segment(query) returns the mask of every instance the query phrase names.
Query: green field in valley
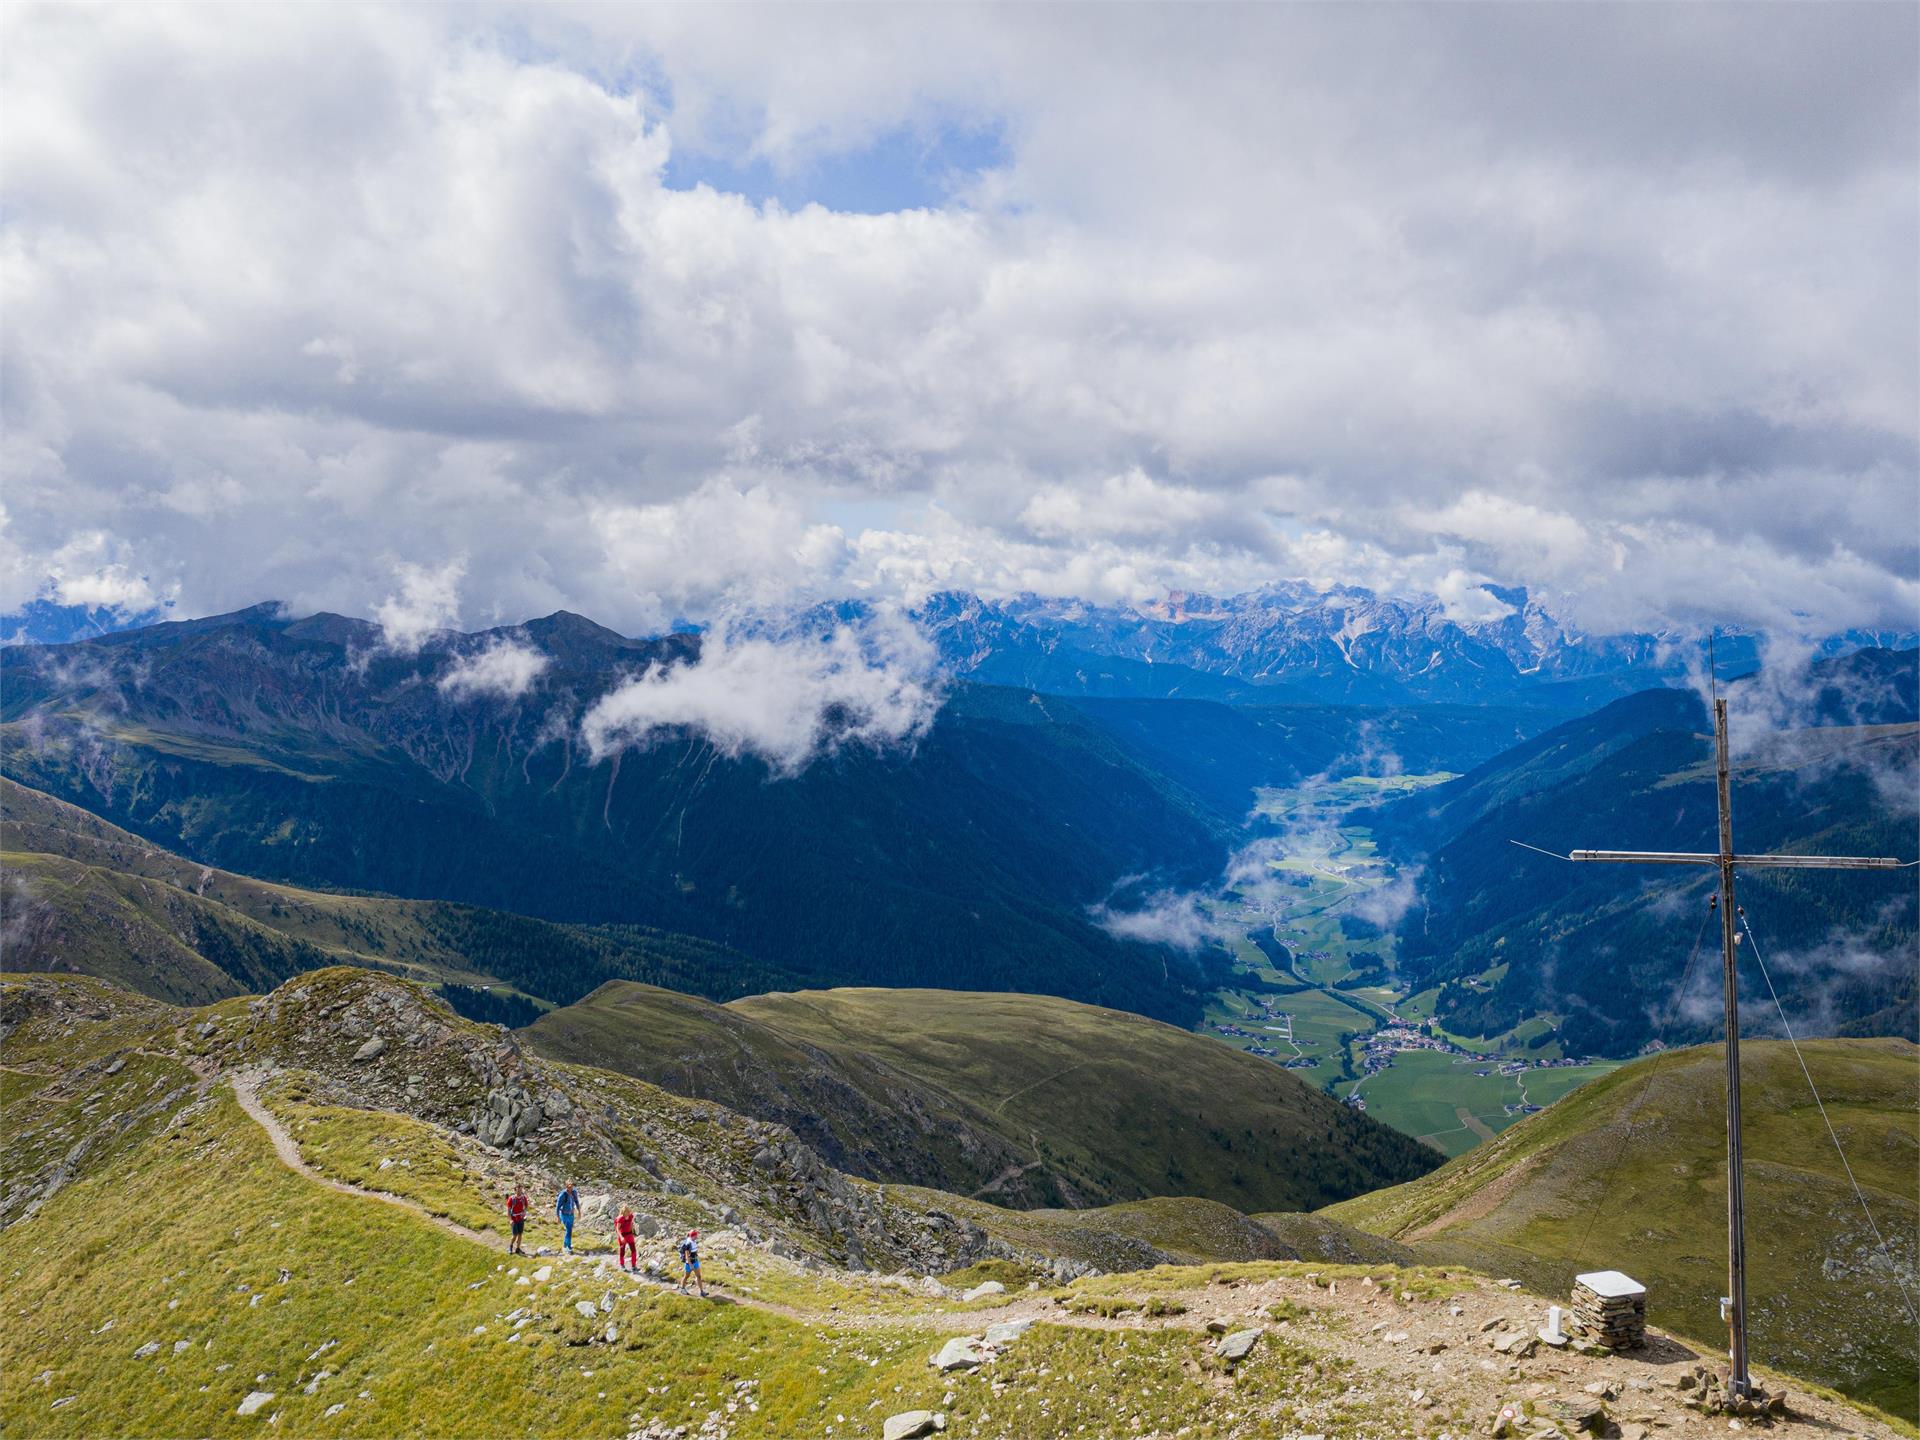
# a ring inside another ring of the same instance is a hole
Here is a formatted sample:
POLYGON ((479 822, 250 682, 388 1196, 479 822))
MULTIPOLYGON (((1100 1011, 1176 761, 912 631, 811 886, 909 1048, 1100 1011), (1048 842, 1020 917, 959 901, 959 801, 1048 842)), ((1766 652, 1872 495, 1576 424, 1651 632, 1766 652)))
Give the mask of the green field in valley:
POLYGON ((1516 1075, 1501 1074, 1497 1063, 1479 1062, 1437 1051, 1410 1051, 1397 1056, 1391 1066, 1358 1082, 1338 1087, 1342 1096, 1358 1093, 1367 1101, 1367 1112, 1442 1149, 1449 1157, 1461 1154, 1523 1118, 1529 1105, 1544 1107, 1579 1085, 1619 1067, 1617 1061, 1602 1061, 1587 1065, 1528 1069, 1516 1075))
POLYGON ((1381 889, 1400 883, 1392 865, 1379 856, 1368 829, 1350 822, 1352 811, 1453 778, 1437 774, 1346 779, 1260 793, 1259 813, 1285 827, 1266 864, 1266 882, 1215 904, 1213 914, 1244 933, 1234 944, 1240 981, 1214 993, 1201 1022, 1206 1032, 1238 1049, 1273 1049, 1272 1063, 1318 1061, 1296 1067, 1301 1077, 1343 1098, 1356 1094, 1367 1112, 1453 1157, 1491 1138, 1536 1106, 1550 1104, 1580 1084, 1614 1068, 1617 1062, 1548 1067, 1563 1055, 1556 1040, 1529 1049, 1527 1042, 1553 1027, 1556 1016, 1533 1016, 1505 1036, 1438 1036, 1469 1055, 1409 1048, 1369 1075, 1363 1054, 1368 1037, 1398 1021, 1417 1026, 1431 1020, 1437 990, 1408 994, 1394 971, 1396 942, 1391 926, 1368 923, 1370 914, 1392 914, 1381 889), (1282 946, 1291 966, 1278 969, 1258 939, 1282 946), (1527 1062, 1518 1076, 1498 1073, 1501 1063, 1527 1062))

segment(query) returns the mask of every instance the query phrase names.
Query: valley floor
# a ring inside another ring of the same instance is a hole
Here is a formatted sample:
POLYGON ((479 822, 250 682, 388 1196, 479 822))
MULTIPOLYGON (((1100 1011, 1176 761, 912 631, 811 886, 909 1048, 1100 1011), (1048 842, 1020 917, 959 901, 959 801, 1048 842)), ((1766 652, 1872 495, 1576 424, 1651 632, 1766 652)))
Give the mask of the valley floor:
POLYGON ((1442 774, 1357 778, 1261 792, 1259 812, 1283 828, 1280 855, 1267 861, 1267 882, 1216 907, 1218 917, 1246 931, 1236 946, 1243 983, 1229 984, 1213 996, 1200 1026, 1204 1033, 1293 1069, 1303 1078, 1451 1157, 1464 1153, 1576 1087, 1617 1067, 1618 1060, 1568 1064, 1555 1043, 1531 1044, 1552 1022, 1537 1016, 1507 1035, 1480 1038, 1426 1033, 1435 992, 1410 993, 1394 972, 1395 936, 1362 921, 1390 909, 1402 880, 1375 848, 1370 833, 1350 820, 1353 811, 1454 778, 1442 774))

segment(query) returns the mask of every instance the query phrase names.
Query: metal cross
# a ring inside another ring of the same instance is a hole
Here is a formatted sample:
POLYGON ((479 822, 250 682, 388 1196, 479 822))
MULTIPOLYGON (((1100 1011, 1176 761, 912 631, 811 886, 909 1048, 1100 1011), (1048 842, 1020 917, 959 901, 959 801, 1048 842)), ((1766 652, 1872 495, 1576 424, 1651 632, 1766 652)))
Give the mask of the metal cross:
POLYGON ((1728 1164, 1728 1294, 1726 1305, 1730 1336, 1730 1393, 1743 1396, 1752 1392, 1747 1353, 1744 1201, 1741 1144, 1741 1101, 1736 961, 1738 937, 1734 889, 1736 867, 1796 869, 1902 869, 1901 860, 1883 857, 1736 854, 1733 845, 1726 701, 1717 697, 1713 702, 1716 756, 1719 848, 1717 853, 1652 852, 1575 850, 1567 858, 1581 862, 1718 866, 1720 878, 1719 903, 1722 925, 1725 1016, 1726 1110, 1728 1164))

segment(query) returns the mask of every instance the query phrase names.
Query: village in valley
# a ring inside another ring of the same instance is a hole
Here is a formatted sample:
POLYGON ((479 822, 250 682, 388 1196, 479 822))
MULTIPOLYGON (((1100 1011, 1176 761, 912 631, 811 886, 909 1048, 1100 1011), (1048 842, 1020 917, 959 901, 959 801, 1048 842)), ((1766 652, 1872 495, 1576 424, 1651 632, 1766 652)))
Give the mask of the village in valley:
MULTIPOLYGON (((1475 1037, 1448 1033, 1434 1016, 1437 988, 1413 993, 1395 972, 1393 927, 1379 920, 1406 888, 1352 812, 1451 778, 1445 774, 1350 778, 1261 794, 1261 810, 1285 828, 1264 882, 1248 885, 1216 906, 1216 917, 1238 930, 1236 982, 1217 992, 1201 1029, 1229 1045, 1292 1070, 1359 1110, 1364 1110, 1451 1155, 1461 1153, 1620 1063, 1564 1053, 1551 1016, 1535 1016, 1504 1035, 1475 1037)), ((1498 971, 1462 981, 1476 990, 1498 980, 1498 971)))

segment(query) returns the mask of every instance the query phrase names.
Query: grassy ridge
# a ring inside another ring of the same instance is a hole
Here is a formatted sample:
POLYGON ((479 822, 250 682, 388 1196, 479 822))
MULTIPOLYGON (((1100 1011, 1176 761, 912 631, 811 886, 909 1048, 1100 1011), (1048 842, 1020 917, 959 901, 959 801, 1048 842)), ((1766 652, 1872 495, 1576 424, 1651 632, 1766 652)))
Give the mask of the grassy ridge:
POLYGON ((539 1053, 638 1075, 663 1087, 789 1124, 843 1167, 871 1178, 923 1184, 1012 1205, 1077 1207, 1167 1195, 1195 1195, 1242 1210, 1298 1210, 1423 1172, 1434 1162, 1425 1147, 1332 1101, 1283 1070, 1197 1036, 1135 1015, 1041 996, 914 990, 843 989, 753 996, 720 1008, 647 987, 616 984, 538 1021, 523 1034, 539 1053))
MULTIPOLYGON (((1716 1298, 1724 1292, 1724 1097, 1720 1051, 1710 1047, 1644 1059, 1578 1089, 1557 1104, 1420 1180, 1332 1206, 1327 1217, 1409 1244, 1422 1255, 1519 1275, 1549 1293, 1564 1293, 1576 1271, 1620 1267, 1648 1285, 1653 1320, 1709 1344, 1723 1335, 1716 1298)), ((1743 1051, 1751 1328, 1756 1359, 1823 1381, 1911 1419, 1915 1414, 1917 1337, 1893 1276, 1913 1290, 1920 1254, 1920 1047, 1898 1040, 1824 1040, 1804 1044, 1807 1063, 1893 1257, 1882 1255, 1841 1170, 1792 1050, 1781 1042, 1750 1044, 1743 1051)))
POLYGON ((12 1436, 64 1436, 257 1433, 270 1412, 290 1435, 605 1434, 642 1406, 696 1421, 724 1403, 737 1376, 761 1380, 745 1434, 784 1435, 815 1423, 822 1392, 862 1405, 897 1386, 923 1404, 940 1403, 917 1336, 903 1336, 886 1366, 866 1366, 856 1337, 824 1336, 766 1314, 647 1295, 621 1303, 616 1318, 631 1336, 617 1363, 569 1347, 564 1329, 544 1325, 511 1346, 503 1343, 500 1311, 523 1301, 490 1253, 381 1203, 328 1193, 282 1168, 254 1125, 221 1095, 166 1134, 62 1193, 48 1224, 13 1228, 0 1237, 10 1303, 37 1318, 0 1331, 0 1401, 12 1436), (259 1417, 236 1417, 238 1401, 256 1388, 276 1395, 259 1417), (177 1216, 168 1224, 128 1224, 127 1216, 177 1216), (161 1353, 135 1361, 133 1351, 158 1340, 161 1353), (677 1392, 665 1403, 648 1392, 663 1384, 677 1392))

